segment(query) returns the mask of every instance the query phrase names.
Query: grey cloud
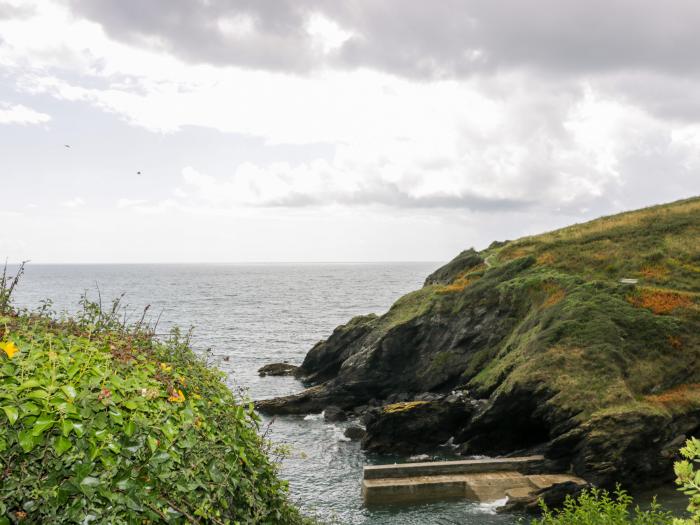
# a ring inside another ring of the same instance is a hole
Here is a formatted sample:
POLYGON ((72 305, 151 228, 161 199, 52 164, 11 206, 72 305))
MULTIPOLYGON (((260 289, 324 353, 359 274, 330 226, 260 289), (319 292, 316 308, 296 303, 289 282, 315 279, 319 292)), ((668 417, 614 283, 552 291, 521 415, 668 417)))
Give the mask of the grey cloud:
POLYGON ((11 5, 0 1, 0 20, 6 19, 19 18, 25 18, 31 15, 35 11, 30 7, 24 6, 18 7, 20 6, 11 5))
POLYGON ((280 207, 303 207, 323 205, 331 202, 339 204, 355 206, 376 205, 407 209, 461 209, 471 211, 487 211, 495 212, 522 211, 531 207, 536 203, 523 199, 500 198, 488 197, 470 193, 455 195, 440 193, 417 197, 411 195, 397 185, 390 183, 377 183, 358 191, 331 195, 311 195, 299 193, 293 193, 281 199, 262 203, 261 206, 280 207))
POLYGON ((700 3, 694 0, 671 0, 664 2, 645 0, 539 0, 528 2, 497 0, 443 0, 439 2, 420 0, 359 0, 344 2, 323 2, 319 0, 119 0, 69 0, 77 13, 99 22, 112 37, 132 42, 158 44, 188 60, 274 70, 304 71, 319 67, 372 67, 412 77, 448 77, 513 68, 526 67, 547 71, 583 74, 611 70, 651 70, 675 73, 699 72, 700 64, 696 57, 700 44, 700 3), (303 25, 312 11, 324 14, 355 35, 334 54, 324 57, 315 49, 303 25), (219 19, 247 14, 254 21, 253 32, 233 38, 221 32, 217 25, 219 19))

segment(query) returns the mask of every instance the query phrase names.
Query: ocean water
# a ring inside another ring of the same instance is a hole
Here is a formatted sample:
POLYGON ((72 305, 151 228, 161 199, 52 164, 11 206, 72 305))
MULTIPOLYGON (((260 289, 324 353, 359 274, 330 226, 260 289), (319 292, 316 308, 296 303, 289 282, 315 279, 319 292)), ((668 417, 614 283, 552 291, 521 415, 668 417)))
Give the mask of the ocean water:
MULTIPOLYGON (((382 313, 401 295, 422 285, 424 279, 439 263, 368 263, 364 264, 147 265, 29 265, 16 293, 15 303, 35 309, 43 299, 51 298, 56 311, 77 311, 81 293, 96 299, 98 288, 104 302, 123 293, 130 317, 136 320, 145 306, 150 304, 152 316, 160 315, 159 333, 174 325, 184 328, 195 327, 193 342, 195 349, 201 352, 210 351, 212 361, 227 374, 231 389, 244 389, 254 400, 296 392, 303 387, 293 378, 260 378, 256 370, 266 363, 284 361, 299 364, 312 345, 329 335, 336 326, 359 314, 382 313)), ((482 505, 461 501, 424 505, 365 509, 360 498, 360 482, 363 465, 400 461, 407 458, 369 456, 342 435, 347 423, 326 424, 320 416, 290 416, 264 420, 272 440, 289 448, 289 455, 281 462, 281 475, 290 482, 291 497, 307 514, 319 516, 324 522, 343 524, 394 524, 398 525, 455 524, 511 525, 518 522, 517 517, 495 514, 493 505, 482 505)), ((441 456, 449 457, 447 449, 441 456)))

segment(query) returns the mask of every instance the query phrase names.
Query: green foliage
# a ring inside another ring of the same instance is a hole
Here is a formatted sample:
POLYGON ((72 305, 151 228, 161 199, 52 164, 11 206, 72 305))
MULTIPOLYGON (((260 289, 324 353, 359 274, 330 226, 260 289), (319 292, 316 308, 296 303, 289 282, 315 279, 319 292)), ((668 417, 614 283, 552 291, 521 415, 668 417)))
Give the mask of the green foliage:
POLYGON ((567 497, 562 508, 557 510, 551 510, 545 504, 541 503, 543 513, 541 518, 532 521, 531 525, 672 525, 674 521, 670 513, 662 510, 660 505, 653 500, 648 510, 642 510, 638 506, 631 510, 632 498, 623 490, 618 487, 612 495, 607 491, 594 488, 589 491, 582 492, 577 499, 567 497))
POLYGON ((83 300, 83 311, 76 318, 57 320, 44 315, 6 311, 0 319, 0 381, 0 523, 94 523, 117 524, 144 523, 257 523, 293 524, 306 522, 287 501, 286 483, 278 479, 275 466, 267 456, 267 446, 258 433, 259 420, 250 403, 237 400, 223 382, 221 373, 206 366, 190 349, 187 338, 175 330, 166 341, 159 341, 142 322, 129 328, 119 321, 117 301, 106 313, 98 304, 83 300))
POLYGON ((678 520, 675 525, 696 525, 700 523, 700 471, 693 465, 700 462, 700 439, 692 438, 686 442, 686 446, 681 449, 680 453, 685 459, 675 463, 674 470, 677 477, 676 482, 682 492, 690 497, 688 510, 693 516, 687 520, 678 520))

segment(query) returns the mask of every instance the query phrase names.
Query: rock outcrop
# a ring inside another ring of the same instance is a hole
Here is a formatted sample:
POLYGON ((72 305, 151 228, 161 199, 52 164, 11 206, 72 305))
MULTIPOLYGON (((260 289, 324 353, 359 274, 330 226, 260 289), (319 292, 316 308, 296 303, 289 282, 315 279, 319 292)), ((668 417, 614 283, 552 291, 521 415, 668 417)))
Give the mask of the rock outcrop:
POLYGON ((298 394, 257 403, 259 410, 272 413, 317 413, 330 405, 365 415, 368 430, 362 444, 370 450, 425 450, 449 436, 464 455, 500 455, 529 450, 542 451, 552 465, 604 486, 623 480, 629 486, 663 483, 672 477, 672 462, 680 437, 700 434, 700 199, 695 199, 610 217, 538 236, 494 244, 480 253, 469 249, 427 278, 424 287, 399 299, 386 314, 356 317, 311 349, 296 375, 312 387, 298 394), (412 405, 406 414, 375 408, 398 402, 429 401, 412 405), (620 285, 619 278, 633 276, 640 282, 633 287, 620 285), (460 393, 460 405, 449 406, 450 392, 460 393))
POLYGON ((298 373, 299 367, 288 363, 272 363, 265 365, 258 369, 258 373, 261 377, 268 376, 292 376, 298 373))

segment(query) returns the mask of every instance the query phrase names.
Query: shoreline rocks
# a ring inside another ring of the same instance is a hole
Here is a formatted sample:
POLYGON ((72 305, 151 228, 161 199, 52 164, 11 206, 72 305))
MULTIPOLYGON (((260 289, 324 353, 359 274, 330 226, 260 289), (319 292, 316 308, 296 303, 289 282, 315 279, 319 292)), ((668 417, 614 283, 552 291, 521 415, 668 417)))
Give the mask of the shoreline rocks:
POLYGON ((285 363, 272 363, 265 365, 258 369, 258 373, 261 377, 270 376, 295 376, 298 372, 300 367, 295 365, 284 362, 285 363))

